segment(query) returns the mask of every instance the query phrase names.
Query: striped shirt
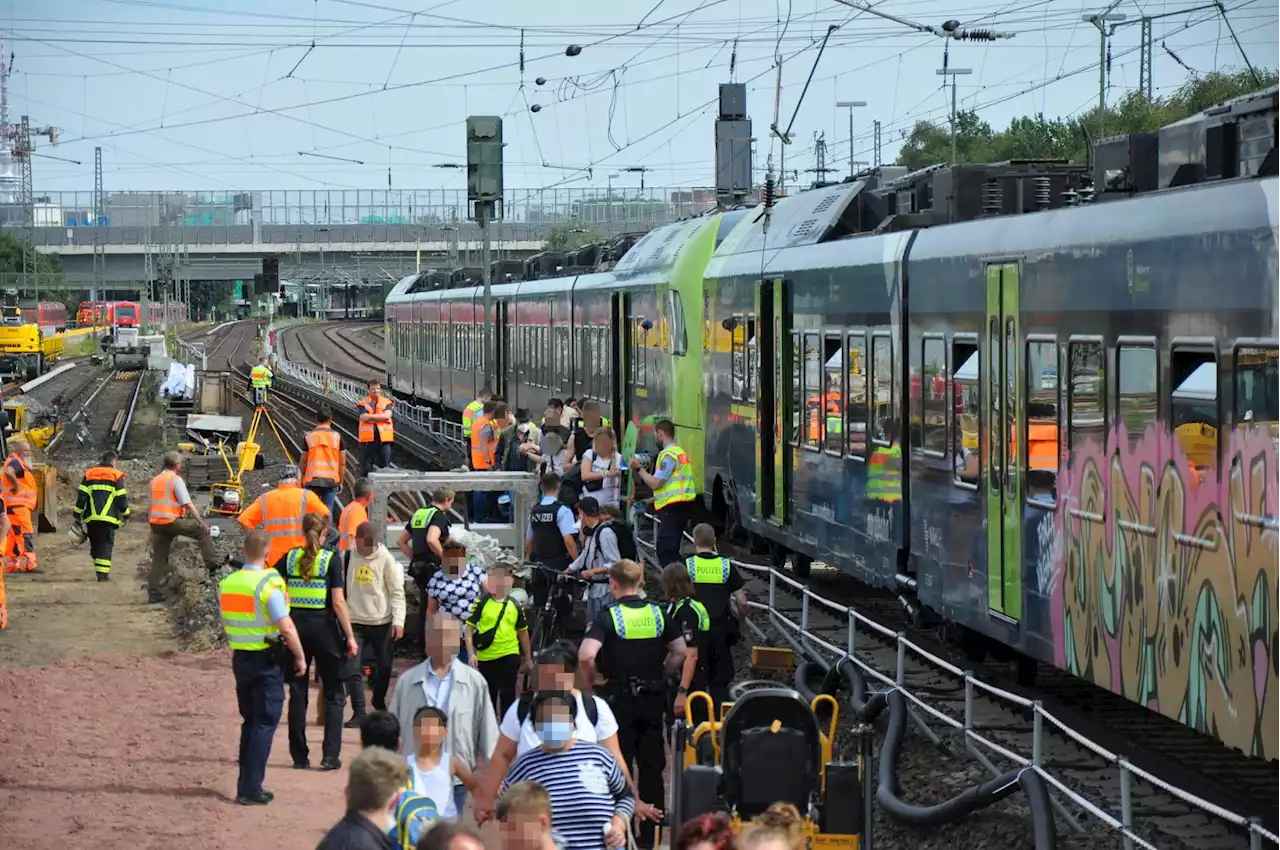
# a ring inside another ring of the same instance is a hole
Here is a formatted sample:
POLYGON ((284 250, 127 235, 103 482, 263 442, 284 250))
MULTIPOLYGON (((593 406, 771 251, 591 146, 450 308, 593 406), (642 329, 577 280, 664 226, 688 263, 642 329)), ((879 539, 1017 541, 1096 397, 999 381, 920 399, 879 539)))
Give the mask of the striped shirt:
POLYGON ((546 788, 551 798, 553 830, 562 838, 564 850, 601 850, 605 848, 604 829, 615 813, 628 821, 634 816, 635 800, 617 761, 607 749, 596 743, 576 741, 569 749, 550 753, 539 747, 518 755, 504 780, 502 788, 526 780, 537 782, 546 788))

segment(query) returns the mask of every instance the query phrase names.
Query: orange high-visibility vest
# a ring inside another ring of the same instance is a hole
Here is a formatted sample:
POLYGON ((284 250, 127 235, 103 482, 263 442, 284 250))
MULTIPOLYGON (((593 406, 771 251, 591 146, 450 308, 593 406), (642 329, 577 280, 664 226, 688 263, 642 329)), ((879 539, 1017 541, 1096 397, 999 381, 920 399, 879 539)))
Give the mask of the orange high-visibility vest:
POLYGON ((337 483, 342 481, 341 458, 341 438, 328 424, 318 426, 306 435, 307 457, 306 467, 303 471, 301 482, 305 485, 317 478, 324 478, 337 483))
POLYGON ((156 524, 170 524, 184 515, 184 506, 179 503, 176 492, 176 483, 179 477, 175 470, 164 470, 151 480, 150 489, 149 522, 156 524))
POLYGON ((22 468, 23 474, 17 481, 17 491, 11 491, 6 488, 3 499, 6 511, 11 514, 23 510, 30 511, 36 508, 38 500, 38 491, 32 471, 19 454, 14 452, 9 457, 5 464, 16 460, 22 468))
POLYGON ((339 522, 339 551, 350 551, 355 549, 356 531, 361 524, 368 521, 368 515, 366 507, 362 504, 353 500, 342 511, 339 522))
MULTIPOLYGON (((375 439, 375 430, 383 444, 393 443, 394 438, 392 422, 371 422, 365 421, 359 423, 358 439, 360 443, 372 443, 375 439)), ((386 412, 393 407, 394 401, 384 396, 380 396, 376 401, 369 397, 362 400, 357 407, 360 413, 378 414, 386 412)))
POLYGON ((303 518, 307 512, 325 512, 325 507, 317 495, 294 484, 281 485, 259 497, 262 518, 259 524, 270 539, 265 563, 272 565, 292 549, 305 545, 305 538, 302 531, 303 518))
POLYGON ((471 436, 471 465, 473 470, 487 470, 493 467, 493 455, 496 450, 496 440, 487 439, 483 433, 492 419, 492 414, 482 414, 473 421, 471 436))

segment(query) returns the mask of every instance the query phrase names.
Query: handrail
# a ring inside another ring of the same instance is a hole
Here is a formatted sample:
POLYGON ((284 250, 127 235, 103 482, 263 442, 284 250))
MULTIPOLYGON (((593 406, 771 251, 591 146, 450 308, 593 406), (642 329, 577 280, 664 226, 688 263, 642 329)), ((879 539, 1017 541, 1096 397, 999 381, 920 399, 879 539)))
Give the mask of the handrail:
MULTIPOLYGON (((1127 845, 1156 850, 1155 846, 1134 831, 1134 795, 1128 791, 1133 778, 1141 779, 1206 814, 1248 831, 1250 850, 1261 850, 1264 841, 1280 848, 1280 837, 1263 827, 1256 818, 1244 816, 1209 802, 1138 767, 1075 730, 1037 702, 982 681, 917 645, 902 633, 889 628, 856 611, 853 606, 826 599, 801 582, 770 566, 728 559, 740 569, 767 577, 769 588, 769 603, 749 602, 749 610, 765 611, 771 623, 784 632, 794 632, 787 640, 826 667, 831 664, 817 652, 820 648, 837 661, 848 659, 867 676, 901 693, 909 702, 943 724, 962 732, 967 739, 1042 776, 1049 784, 1090 815, 1120 833, 1127 845), (1117 817, 1074 790, 1049 772, 1041 756, 1041 739, 1046 721, 1069 739, 1118 769, 1121 792, 1120 813, 1117 817), (975 689, 1020 709, 1032 711, 1032 754, 1021 755, 979 733, 972 726, 972 694, 975 689), (956 677, 965 687, 965 720, 959 720, 929 705, 919 694, 912 693, 904 683, 907 654, 956 677), (854 625, 863 626, 895 642, 897 670, 890 674, 874 669, 863 658, 854 638, 854 625), (840 647, 809 629, 807 620, 811 601, 848 619, 846 646, 840 647), (801 595, 803 623, 798 623, 776 610, 774 604, 780 584, 792 588, 801 595)), ((636 536, 638 544, 650 550, 656 549, 656 525, 652 542, 636 536)), ((754 631, 763 636, 760 626, 747 622, 754 631)), ((653 514, 644 511, 643 515, 653 520, 653 514)))

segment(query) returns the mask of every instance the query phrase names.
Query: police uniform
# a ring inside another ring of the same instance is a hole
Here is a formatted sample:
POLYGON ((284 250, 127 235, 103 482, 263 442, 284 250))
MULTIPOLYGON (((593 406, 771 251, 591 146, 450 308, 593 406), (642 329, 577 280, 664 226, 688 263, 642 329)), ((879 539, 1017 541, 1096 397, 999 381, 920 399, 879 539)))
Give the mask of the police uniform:
MULTIPOLYGON (((323 721, 322 767, 337 766, 340 755, 345 694, 342 664, 345 655, 345 638, 332 608, 332 590, 345 588, 341 559, 330 549, 319 549, 312 576, 308 579, 303 572, 304 547, 291 550, 273 566, 286 581, 291 611, 299 635, 308 669, 314 659, 321 683, 324 704, 323 721)), ((290 756, 296 768, 309 766, 309 750, 306 737, 308 696, 308 675, 290 676, 288 682, 289 695, 288 722, 290 756)))
POLYGON ((84 523, 88 538, 91 556, 98 581, 107 581, 111 570, 113 549, 116 531, 131 513, 122 471, 110 465, 89 467, 79 488, 73 514, 84 523))
MULTIPOLYGON (((409 571, 419 590, 421 610, 425 613, 428 604, 427 587, 430 578, 441 566, 440 561, 428 544, 428 533, 431 527, 440 528, 440 542, 448 539, 451 523, 449 512, 434 505, 416 509, 410 520, 408 527, 412 549, 409 571)), ((424 627, 420 645, 423 657, 426 657, 426 630, 424 627)))
MULTIPOLYGON (((532 560, 560 573, 567 568, 572 560, 564 539, 565 535, 573 533, 573 517, 571 509, 557 499, 544 494, 539 503, 532 511, 525 539, 532 541, 532 560)), ((542 571, 534 571, 532 578, 533 599, 535 610, 540 610, 545 603, 550 590, 551 579, 542 571)))
POLYGON ((715 552, 695 553, 684 561, 688 574, 695 587, 697 600, 705 609, 711 625, 700 653, 700 666, 706 671, 708 688, 716 707, 729 699, 729 687, 735 675, 731 649, 738 636, 738 622, 734 613, 730 611, 731 597, 744 586, 741 574, 731 561, 715 552))
MULTIPOLYGON (((680 688, 681 673, 677 672, 675 679, 668 691, 669 703, 674 704, 675 694, 702 691, 707 690, 708 637, 712 627, 707 609, 697 598, 688 597, 668 603, 665 612, 667 617, 674 621, 690 649, 696 649, 698 653, 697 665, 690 685, 686 691, 680 688)), ((705 718, 695 718, 695 727, 700 720, 705 718)))
POLYGON ((268 802, 272 797, 262 786, 274 734, 280 718, 284 697, 282 662, 287 651, 282 645, 277 623, 290 613, 285 581, 278 572, 255 565, 247 565, 222 579, 219 588, 220 613, 232 652, 232 666, 239 709, 242 719, 238 761, 237 802, 252 803, 268 802))
POLYGON ((673 443, 663 448, 657 456, 654 475, 663 481, 661 485, 653 490, 655 515, 658 523, 655 543, 658 562, 663 565, 680 561, 684 529, 696 496, 696 489, 692 465, 688 456, 682 448, 673 443))
MULTIPOLYGON (((638 789, 641 800, 661 808, 664 803, 664 774, 666 763, 664 747, 664 717, 667 706, 664 664, 669 643, 683 637, 675 619, 666 616, 659 605, 632 595, 618 600, 601 611, 589 625, 585 637, 599 641, 598 667, 607 682, 603 690, 618 723, 618 741, 625 762, 635 764, 639 771, 638 789)), ((641 830, 648 833, 639 840, 642 845, 649 843, 653 824, 645 824, 641 830)))
POLYGON ((266 402, 268 389, 271 385, 273 377, 271 370, 265 364, 258 364, 251 369, 250 380, 255 406, 263 406, 266 402))

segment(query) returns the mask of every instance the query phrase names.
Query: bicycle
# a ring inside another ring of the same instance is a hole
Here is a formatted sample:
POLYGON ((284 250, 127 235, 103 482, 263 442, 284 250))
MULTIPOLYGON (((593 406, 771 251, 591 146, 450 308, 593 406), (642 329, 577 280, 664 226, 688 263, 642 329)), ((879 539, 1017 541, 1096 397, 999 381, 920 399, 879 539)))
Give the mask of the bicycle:
POLYGON ((534 621, 531 625, 531 647, 535 654, 565 637, 568 633, 566 621, 573 610, 575 598, 589 583, 582 579, 561 572, 537 563, 531 565, 533 571, 545 573, 552 583, 542 607, 534 612, 534 621))

